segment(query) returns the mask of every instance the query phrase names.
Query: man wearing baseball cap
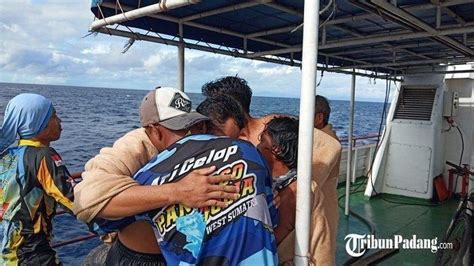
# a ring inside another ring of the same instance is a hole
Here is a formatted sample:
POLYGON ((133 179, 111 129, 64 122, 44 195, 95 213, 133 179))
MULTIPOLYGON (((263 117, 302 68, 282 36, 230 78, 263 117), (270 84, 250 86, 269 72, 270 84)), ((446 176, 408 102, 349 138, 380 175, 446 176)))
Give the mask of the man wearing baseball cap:
MULTIPOLYGON (((139 128, 128 133, 115 142, 112 147, 106 147, 100 150, 99 154, 90 160, 85 166, 85 170, 82 175, 84 179, 74 190, 75 197, 74 210, 79 220, 90 221, 95 218, 102 218, 114 220, 135 215, 153 209, 171 204, 178 203, 193 207, 204 207, 208 206, 221 207, 227 206, 222 200, 235 197, 237 190, 234 186, 216 186, 220 182, 233 179, 228 175, 211 176, 214 169, 210 167, 192 171, 177 182, 158 186, 140 186, 132 177, 138 170, 160 152, 163 145, 157 144, 158 148, 153 145, 146 133, 144 128, 139 128)), ((153 235, 153 231, 147 222, 139 221, 127 227, 130 231, 125 231, 121 238, 131 250, 131 254, 138 254, 138 258, 132 256, 132 260, 140 261, 140 254, 133 251, 140 251, 144 257, 159 253, 159 248, 153 235), (138 235, 140 241, 133 241, 127 238, 127 232, 138 235)), ((177 97, 173 103, 176 117, 190 110, 189 98, 183 93, 181 97, 177 97)), ((208 118, 190 111, 192 120, 184 120, 184 128, 189 127, 190 131, 198 130, 202 121, 208 118)), ((163 111, 160 119, 167 120, 165 115, 172 116, 169 112, 163 111)), ((176 119, 170 119, 168 123, 176 122, 176 119)), ((99 251, 108 246, 101 246, 99 251)), ((158 117, 151 117, 152 120, 158 117)), ((116 222, 120 224, 120 220, 116 222)))
MULTIPOLYGON (((134 178, 140 185, 155 185, 162 186, 178 182, 193 170, 210 169, 215 174, 228 174, 235 178, 231 181, 223 181, 220 185, 232 185, 239 188, 239 194, 232 198, 224 201, 225 206, 198 208, 192 208, 185 204, 174 202, 139 215, 113 222, 106 230, 120 229, 119 238, 110 250, 106 261, 107 265, 126 265, 138 259, 145 263, 160 262, 176 265, 181 263, 219 265, 253 264, 262 265, 273 265, 277 263, 276 244, 272 229, 276 224, 276 210, 273 202, 271 174, 263 157, 250 142, 230 138, 199 134, 188 134, 190 128, 202 121, 206 121, 207 117, 191 111, 191 102, 185 94, 173 88, 159 88, 148 93, 143 100, 140 109, 140 118, 141 124, 150 140, 157 148, 163 151, 138 171, 134 178), (145 220, 155 227, 154 232, 164 258, 160 259, 157 254, 146 258, 140 249, 139 257, 133 255, 133 250, 124 242, 129 240, 139 241, 140 237, 137 231, 132 228, 141 220, 145 220)), ((217 197, 223 192, 215 192, 217 197)))
POLYGON ((204 121, 209 120, 209 118, 201 114, 191 110, 192 106, 191 100, 189 98, 185 93, 170 87, 164 87, 153 90, 145 96, 140 107, 140 119, 141 125, 145 127, 152 124, 159 124, 171 130, 182 130, 190 128, 191 126, 204 121))

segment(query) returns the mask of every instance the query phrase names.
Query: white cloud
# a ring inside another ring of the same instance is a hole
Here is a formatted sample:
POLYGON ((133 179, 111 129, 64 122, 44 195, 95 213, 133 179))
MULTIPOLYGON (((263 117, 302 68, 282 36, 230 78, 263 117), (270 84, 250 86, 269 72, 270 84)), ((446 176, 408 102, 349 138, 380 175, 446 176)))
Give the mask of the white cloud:
POLYGON ((109 45, 101 44, 96 44, 92 46, 92 47, 84 49, 80 52, 83 54, 99 55, 103 54, 107 54, 111 52, 111 49, 109 45))
POLYGON ((62 54, 62 53, 57 51, 53 51, 51 60, 55 63, 64 63, 64 61, 70 61, 77 64, 85 64, 89 63, 89 60, 85 59, 83 59, 67 55, 62 54))
POLYGON ((161 64, 163 60, 161 55, 160 54, 156 54, 149 57, 150 58, 145 59, 144 63, 144 67, 149 69, 153 69, 157 67, 161 64))
MULTIPOLYGON (((177 86, 177 47, 137 41, 125 54, 121 54, 128 39, 101 34, 81 38, 87 34, 93 16, 90 10, 90 1, 41 0, 37 1, 17 0, 1 0, 0 8, 0 82, 20 82, 64 84, 68 85, 150 89, 157 85, 177 86)), ((256 95, 299 97, 301 73, 299 68, 224 56, 186 49, 185 81, 186 91, 199 92, 203 83, 228 75, 238 75, 247 80, 256 95)), ((318 92, 333 99, 349 99, 350 76, 341 74, 325 73, 318 92)), ((360 78, 357 87, 356 98, 364 100, 384 100, 384 83, 379 80, 376 85, 368 84, 367 79, 360 78)))
POLYGON ((103 70, 103 69, 98 67, 95 67, 87 69, 87 74, 91 74, 93 75, 101 73, 103 70))
POLYGON ((66 81, 66 77, 62 77, 58 76, 54 77, 50 76, 36 76, 31 83, 46 84, 65 84, 67 80, 66 81))
POLYGON ((18 24, 12 24, 8 25, 4 23, 0 23, 0 26, 5 30, 15 35, 18 35, 24 38, 25 38, 28 36, 21 28, 18 24))

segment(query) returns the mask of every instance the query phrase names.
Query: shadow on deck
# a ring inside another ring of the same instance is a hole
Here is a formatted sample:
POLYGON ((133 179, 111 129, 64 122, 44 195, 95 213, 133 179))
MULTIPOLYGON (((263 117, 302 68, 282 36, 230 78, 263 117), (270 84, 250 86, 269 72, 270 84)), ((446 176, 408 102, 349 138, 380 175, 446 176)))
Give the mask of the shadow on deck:
MULTIPOLYGON (((365 185, 362 184, 357 192, 351 194, 350 199, 351 210, 360 215, 370 222, 375 226, 376 234, 377 239, 384 238, 393 239, 393 235, 402 235, 404 239, 412 239, 414 234, 419 239, 433 239, 437 237, 438 244, 441 242, 444 235, 458 204, 457 200, 450 200, 440 205, 434 207, 403 204, 396 204, 385 201, 384 199, 398 202, 420 204, 430 204, 428 200, 423 200, 391 195, 375 196, 370 199, 366 198, 361 190, 365 189, 365 185)), ((336 264, 341 265, 351 258, 347 253, 345 248, 346 242, 344 239, 348 234, 370 234, 370 229, 361 221, 353 216, 344 216, 344 210, 340 208, 340 217, 338 229, 336 264)), ((404 249, 400 248, 399 252, 381 261, 376 265, 433 265, 435 260, 436 255, 429 250, 404 249)), ((345 194, 345 188, 343 187, 338 189, 340 195, 345 194)), ((340 205, 344 207, 344 198, 340 198, 340 205)), ((375 252, 370 250, 369 254, 375 252)))

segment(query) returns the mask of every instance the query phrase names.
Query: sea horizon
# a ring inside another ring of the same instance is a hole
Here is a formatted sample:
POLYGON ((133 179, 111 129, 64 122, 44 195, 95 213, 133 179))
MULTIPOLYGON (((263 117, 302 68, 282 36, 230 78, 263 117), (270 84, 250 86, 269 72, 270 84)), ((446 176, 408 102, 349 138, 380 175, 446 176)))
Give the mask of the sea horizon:
MULTIPOLYGON (((96 87, 76 85, 49 84, 37 83, 24 83, 10 82, 6 82, 0 81, 0 85, 8 84, 17 85, 41 86, 62 87, 78 88, 91 89, 100 89, 123 90, 144 91, 148 91, 152 89, 127 88, 113 87, 96 87)), ((256 90, 252 89, 253 97, 258 97, 277 98, 294 99, 298 100, 301 98, 295 97, 277 96, 267 95, 263 95, 259 94, 256 90)), ((355 102, 362 103, 383 103, 383 101, 360 100, 355 100, 355 102)), ((328 96, 328 100, 333 101, 337 101, 350 102, 350 99, 343 99, 329 98, 328 96)), ((186 93, 197 94, 202 94, 198 91, 185 91, 186 93)))

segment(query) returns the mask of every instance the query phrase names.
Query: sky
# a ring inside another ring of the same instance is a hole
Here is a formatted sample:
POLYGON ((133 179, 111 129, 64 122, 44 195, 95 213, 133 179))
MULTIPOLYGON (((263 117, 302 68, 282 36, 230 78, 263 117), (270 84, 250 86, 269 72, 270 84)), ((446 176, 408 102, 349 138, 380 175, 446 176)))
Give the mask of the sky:
MULTIPOLYGON (((88 30, 93 18, 88 0, 0 0, 0 82, 43 84, 151 90, 158 85, 163 86, 177 86, 177 47, 138 41, 123 55, 122 50, 129 39, 101 34, 82 37, 88 34, 88 30)), ((247 80, 255 95, 299 98, 301 74, 300 68, 236 58, 186 49, 185 74, 185 92, 199 92, 202 85, 207 82, 228 75, 237 75, 247 80)), ((350 100, 350 75, 325 72, 316 93, 335 100, 350 100)), ((385 96, 385 81, 357 77, 356 101, 383 101, 385 96)))

